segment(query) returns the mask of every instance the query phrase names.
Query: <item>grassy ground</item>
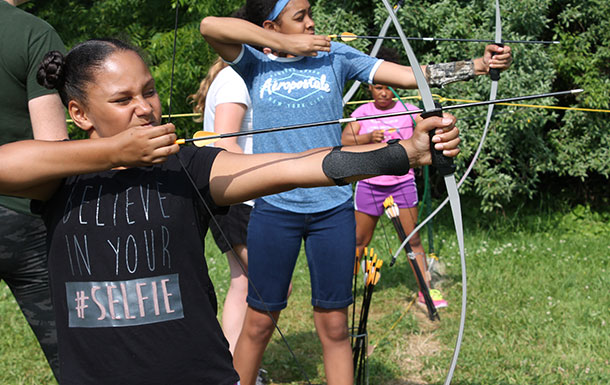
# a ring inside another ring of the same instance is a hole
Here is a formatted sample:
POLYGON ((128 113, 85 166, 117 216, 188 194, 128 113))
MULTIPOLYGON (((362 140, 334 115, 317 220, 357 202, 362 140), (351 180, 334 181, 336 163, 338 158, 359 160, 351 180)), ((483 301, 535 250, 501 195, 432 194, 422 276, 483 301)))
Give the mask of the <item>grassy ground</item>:
MULTIPOLYGON (((528 214, 524 208, 502 216, 486 215, 465 209, 465 217, 469 298, 465 336, 453 384, 610 384, 610 281, 610 214, 595 212, 579 206, 573 209, 549 211, 538 208, 528 214)), ((370 384, 442 384, 447 371, 457 331, 461 290, 459 261, 454 233, 445 219, 436 228, 436 247, 447 272, 441 285, 451 307, 441 310, 441 323, 427 321, 422 309, 409 306, 414 294, 415 284, 404 258, 391 268, 386 267, 374 297, 369 320, 370 345, 376 347, 369 359, 370 384)), ((33 337, 6 286, 0 284, 0 384, 52 384, 51 375, 33 337)), ((280 327, 312 382, 316 384, 324 383, 321 353, 312 321, 307 267, 301 258, 295 274, 293 294, 288 308, 282 315, 280 327)), ((305 383, 303 377, 280 339, 274 337, 265 356, 264 365, 275 384, 305 383)), ((223 256, 219 256, 212 242, 208 242, 210 274, 215 281, 220 299, 224 298, 228 282, 227 264, 223 256)), ((374 246, 386 260, 387 248, 382 231, 377 231, 374 246)), ((398 242, 387 223, 386 230, 394 248, 398 242)))

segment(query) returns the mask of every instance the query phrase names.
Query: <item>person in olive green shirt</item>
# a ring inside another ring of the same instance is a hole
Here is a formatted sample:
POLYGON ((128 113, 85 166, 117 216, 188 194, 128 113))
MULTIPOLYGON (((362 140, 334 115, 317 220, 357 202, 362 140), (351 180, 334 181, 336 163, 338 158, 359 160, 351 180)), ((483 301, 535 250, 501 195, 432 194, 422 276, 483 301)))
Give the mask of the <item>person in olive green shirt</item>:
MULTIPOLYGON (((56 32, 48 23, 16 7, 25 1, 0 0, 0 117, 0 145, 24 139, 57 140, 67 139, 65 113, 58 94, 39 85, 35 77, 44 54, 52 50, 64 51, 64 45, 56 32)), ((0 280, 4 280, 11 290, 40 344, 56 378, 58 378, 57 342, 54 315, 49 292, 45 241, 46 231, 41 219, 30 213, 29 200, 0 195, 0 280)))

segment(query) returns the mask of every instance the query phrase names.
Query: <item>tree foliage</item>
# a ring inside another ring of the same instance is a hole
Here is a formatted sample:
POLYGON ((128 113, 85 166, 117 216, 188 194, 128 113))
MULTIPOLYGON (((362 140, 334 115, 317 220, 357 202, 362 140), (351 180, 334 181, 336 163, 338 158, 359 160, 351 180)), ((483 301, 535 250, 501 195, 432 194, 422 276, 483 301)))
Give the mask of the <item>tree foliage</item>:
MULTIPOLYGON (((101 1, 81 0, 55 0, 43 2, 27 3, 30 11, 53 25, 69 48, 89 38, 114 37, 127 40, 141 49, 150 67, 160 95, 164 113, 168 113, 172 67, 175 16, 176 5, 179 4, 176 52, 172 98, 172 114, 193 112, 188 100, 188 96, 196 91, 207 70, 216 57, 215 53, 199 34, 199 24, 202 18, 209 15, 227 16, 242 6, 243 2, 239 0, 207 1, 191 0, 170 1, 166 0, 105 0, 101 1)), ((200 129, 200 123, 195 123, 191 118, 183 118, 178 121, 171 119, 176 124, 179 135, 186 135, 200 129)), ((78 128, 72 127, 72 136, 79 136, 78 128)))
MULTIPOLYGON (((573 190, 578 194, 586 189, 587 197, 599 199, 596 193, 605 191, 610 174, 609 153, 610 144, 603 120, 609 114, 500 106, 496 106, 487 142, 473 173, 463 190, 479 198, 483 208, 488 211, 501 208, 513 199, 536 196, 536 192, 548 185, 549 180, 557 181, 579 179, 583 188, 573 190)), ((502 74, 497 97, 508 97, 583 87, 587 92, 575 97, 540 100, 538 104, 608 109, 610 88, 610 26, 606 19, 610 4, 603 0, 523 0, 516 2, 501 1, 503 39, 561 40, 561 44, 553 46, 513 44, 514 65, 502 74)), ((87 38, 107 36, 128 38, 145 52, 157 83, 166 114, 169 102, 176 1, 160 0, 55 0, 28 3, 27 9, 53 24, 69 47, 87 38)), ((243 4, 244 0, 179 0, 179 11, 172 114, 191 112, 187 96, 194 93, 216 55, 200 36, 198 29, 200 20, 207 15, 227 16, 243 4)), ((493 39, 495 29, 494 2, 490 0, 423 0, 418 2, 406 2, 397 14, 407 36, 425 36, 493 39)), ((317 33, 325 34, 349 31, 359 34, 377 34, 388 15, 379 1, 351 0, 312 0, 317 33)), ((411 42, 421 64, 479 57, 485 46, 479 43, 451 43, 411 42)), ((472 157, 479 141, 487 108, 456 111, 463 138, 462 154, 458 159, 458 170, 463 170, 472 157)), ((489 95, 490 78, 481 76, 471 81, 456 83, 432 91, 448 98, 486 100, 489 95)), ((192 119, 184 118, 175 121, 181 135, 187 135, 200 127, 192 119)), ((366 52, 372 45, 371 41, 359 40, 351 44, 366 52)), ((403 52, 399 42, 386 40, 385 44, 403 52)), ((361 99, 369 98, 364 89, 355 96, 361 99)), ((414 91, 405 91, 403 95, 416 95, 414 91)), ((396 35, 391 27, 388 35, 396 35)))
MULTIPOLYGON (((558 72, 557 87, 583 87, 586 91, 580 101, 589 108, 610 109, 610 46, 608 42, 610 38, 610 30, 607 19, 610 9, 610 2, 599 0, 573 2, 559 1, 554 6, 556 23, 552 31, 563 44, 553 50, 554 65, 558 72)), ((568 112, 562 118, 562 124, 549 133, 549 139, 555 155, 553 161, 545 171, 577 177, 583 180, 594 172, 608 178, 610 173, 610 142, 606 123, 608 114, 597 114, 581 112, 568 112)))

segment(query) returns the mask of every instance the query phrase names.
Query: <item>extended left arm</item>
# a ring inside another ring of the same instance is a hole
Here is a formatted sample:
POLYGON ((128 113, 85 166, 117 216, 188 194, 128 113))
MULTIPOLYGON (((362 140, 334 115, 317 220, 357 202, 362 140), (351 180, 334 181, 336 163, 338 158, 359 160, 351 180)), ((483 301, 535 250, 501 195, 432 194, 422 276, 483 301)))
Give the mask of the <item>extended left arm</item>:
MULTIPOLYGON (((374 77, 374 83, 379 84, 406 89, 413 89, 417 88, 417 83, 413 74, 411 67, 401 65, 389 62, 383 62, 379 67, 374 77)), ((473 59, 473 71, 472 75, 484 75, 488 74, 490 68, 496 68, 501 70, 505 70, 510 66, 512 59, 511 48, 508 46, 501 47, 491 44, 486 46, 483 57, 473 59)), ((422 69, 425 74, 427 66, 423 65, 422 69)))
POLYGON ((411 138, 399 142, 406 152, 406 157, 403 151, 393 151, 381 154, 382 157, 371 156, 370 152, 388 147, 387 143, 381 143, 344 147, 338 157, 334 156, 332 162, 323 163, 332 148, 319 148, 296 154, 284 154, 276 153, 245 155, 223 152, 218 155, 212 166, 210 177, 210 189, 212 197, 217 205, 228 205, 267 195, 289 190, 298 187, 334 186, 337 169, 341 175, 340 179, 350 182, 384 174, 387 169, 399 164, 407 166, 398 171, 407 173, 409 168, 431 163, 428 131, 435 130, 436 134, 433 140, 436 149, 441 150, 446 156, 455 157, 459 152, 459 131, 455 126, 455 118, 447 113, 443 118, 435 117, 420 120, 411 138), (344 156, 346 153, 362 153, 362 156, 344 156))

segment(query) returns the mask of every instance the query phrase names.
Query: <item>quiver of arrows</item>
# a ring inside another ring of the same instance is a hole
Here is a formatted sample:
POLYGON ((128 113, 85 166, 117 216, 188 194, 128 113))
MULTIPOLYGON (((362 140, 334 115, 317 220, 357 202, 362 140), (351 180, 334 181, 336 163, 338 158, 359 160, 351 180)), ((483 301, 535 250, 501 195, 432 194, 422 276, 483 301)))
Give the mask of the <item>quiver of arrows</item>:
POLYGON ((383 264, 383 260, 379 259, 371 247, 370 251, 366 248, 361 262, 357 255, 354 271, 355 275, 354 286, 354 301, 356 300, 357 286, 356 288, 358 270, 363 270, 363 278, 364 286, 362 292, 362 301, 360 309, 358 325, 356 327, 355 318, 356 301, 354 302, 352 318, 352 343, 355 384, 364 384, 366 376, 368 331, 367 328, 368 316, 373 293, 375 287, 379 282, 381 275, 380 271, 383 264))

